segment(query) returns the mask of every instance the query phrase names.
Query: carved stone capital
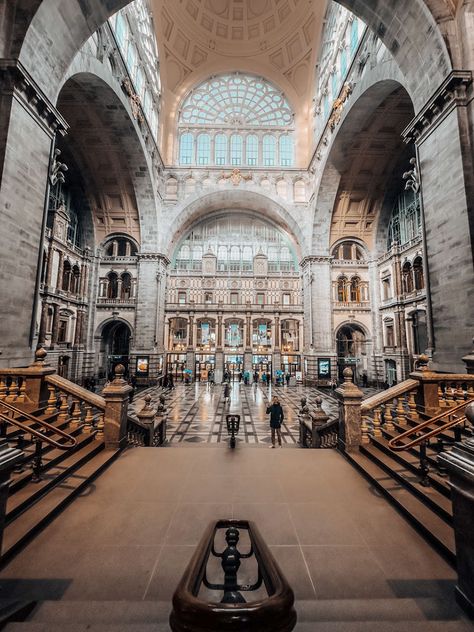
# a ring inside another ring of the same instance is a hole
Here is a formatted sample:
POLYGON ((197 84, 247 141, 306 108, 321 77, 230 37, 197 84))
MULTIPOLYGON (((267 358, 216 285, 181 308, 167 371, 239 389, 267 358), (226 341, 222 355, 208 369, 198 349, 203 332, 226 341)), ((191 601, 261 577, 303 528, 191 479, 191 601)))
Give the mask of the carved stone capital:
POLYGON ((0 61, 0 89, 3 94, 9 93, 20 102, 51 137, 56 133, 65 135, 69 127, 66 121, 42 91, 24 67, 18 60, 12 60, 4 59, 0 61))
POLYGON ((466 105, 468 100, 468 89, 472 83, 473 77, 471 71, 452 71, 423 108, 405 129, 402 133, 405 143, 420 143, 429 132, 437 126, 439 122, 443 119, 447 112, 456 107, 466 105))

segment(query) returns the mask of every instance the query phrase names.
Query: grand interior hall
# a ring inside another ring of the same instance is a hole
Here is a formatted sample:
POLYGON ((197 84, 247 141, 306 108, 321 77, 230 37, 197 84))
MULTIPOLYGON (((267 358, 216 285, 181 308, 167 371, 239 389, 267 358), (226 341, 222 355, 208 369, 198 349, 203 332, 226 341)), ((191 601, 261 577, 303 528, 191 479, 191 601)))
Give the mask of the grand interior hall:
POLYGON ((0 0, 0 628, 9 631, 336 632, 463 632, 474 628, 474 0, 0 0))

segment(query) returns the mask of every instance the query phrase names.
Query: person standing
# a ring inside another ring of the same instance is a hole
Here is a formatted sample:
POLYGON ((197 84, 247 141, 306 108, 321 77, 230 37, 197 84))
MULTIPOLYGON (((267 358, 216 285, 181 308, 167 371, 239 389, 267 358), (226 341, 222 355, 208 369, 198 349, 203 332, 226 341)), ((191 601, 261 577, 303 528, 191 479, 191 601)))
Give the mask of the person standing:
POLYGON ((273 444, 268 448, 275 448, 275 434, 277 435, 278 441, 278 445, 281 449, 282 445, 281 432, 281 423, 283 422, 284 416, 283 410, 277 396, 273 396, 271 405, 267 406, 266 414, 270 414, 271 440, 273 444))
POLYGON ((224 404, 226 404, 229 400, 230 402, 230 395, 231 387, 229 382, 225 382, 223 395, 224 399, 224 404))

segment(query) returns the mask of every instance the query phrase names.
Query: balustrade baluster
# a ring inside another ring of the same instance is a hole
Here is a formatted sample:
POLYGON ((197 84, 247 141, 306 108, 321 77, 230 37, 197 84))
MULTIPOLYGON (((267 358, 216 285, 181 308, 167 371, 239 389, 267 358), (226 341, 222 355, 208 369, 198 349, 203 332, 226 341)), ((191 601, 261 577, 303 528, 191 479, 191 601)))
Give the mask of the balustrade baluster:
POLYGON ((462 403, 460 402, 464 401, 464 391, 462 387, 462 382, 457 382, 456 385, 456 391, 455 395, 456 397, 457 403, 462 403))
POLYGON ((388 402, 385 404, 384 415, 385 427, 387 431, 393 431, 394 429, 393 418, 392 412, 393 400, 392 402, 388 402))
POLYGON ((379 406, 374 409, 373 425, 372 434, 375 437, 380 437, 382 436, 381 425, 381 407, 379 406))
MULTIPOLYGON (((467 393, 468 399, 470 399, 474 398, 474 385, 472 382, 468 382, 467 385, 467 393)), ((1 400, 1 396, 0 398, 1 400)))
POLYGON ((451 407, 455 405, 454 398, 454 390, 451 385, 447 383, 446 386, 445 395, 446 399, 446 403, 448 407, 451 407))
POLYGON ((438 398, 439 406, 441 407, 445 407, 446 405, 445 392, 443 391, 441 383, 438 383, 438 398))
POLYGON ((7 396, 7 390, 6 381, 4 377, 0 375, 0 401, 5 400, 7 396))
POLYGON ((361 428, 361 443, 364 444, 369 444, 370 442, 369 431, 369 425, 371 421, 369 416, 367 415, 363 415, 362 417, 361 428))
POLYGON ((87 433, 91 433, 94 429, 93 424, 94 418, 92 412, 92 405, 88 403, 85 403, 85 413, 84 426, 83 431, 87 433))
POLYGON ((419 419, 419 415, 417 411, 416 401, 415 400, 415 391, 410 391, 408 394, 407 401, 407 405, 408 407, 411 420, 416 421, 420 420, 419 419))
POLYGON ((55 386, 51 385, 48 385, 49 396, 48 398, 47 407, 45 411, 45 415, 50 415, 56 412, 57 408, 57 401, 56 390, 55 386))
POLYGON ((400 396, 397 399, 397 406, 396 410, 397 418, 397 424, 404 426, 406 425, 406 418, 405 411, 403 403, 403 398, 404 397, 400 396))
POLYGON ((20 379, 19 377, 19 388, 17 400, 18 403, 24 403, 26 400, 26 379, 25 377, 21 377, 20 379), (21 379, 21 384, 20 382, 21 379))
POLYGON ((7 400, 11 403, 15 401, 17 397, 18 393, 18 381, 17 377, 13 376, 11 379, 11 383, 9 387, 8 388, 7 400))
POLYGON ((103 440, 104 436, 104 424, 105 426, 104 417, 104 413, 101 413, 97 424, 97 432, 95 436, 96 441, 97 440, 103 440))
POLYGON ((61 393, 60 398, 61 402, 59 410, 58 420, 62 422, 66 421, 69 417, 68 404, 67 400, 67 396, 65 393, 61 393))
POLYGON ((75 428, 79 427, 80 426, 82 422, 81 417, 81 413, 80 402, 78 398, 74 397, 73 400, 73 410, 70 425, 75 428))

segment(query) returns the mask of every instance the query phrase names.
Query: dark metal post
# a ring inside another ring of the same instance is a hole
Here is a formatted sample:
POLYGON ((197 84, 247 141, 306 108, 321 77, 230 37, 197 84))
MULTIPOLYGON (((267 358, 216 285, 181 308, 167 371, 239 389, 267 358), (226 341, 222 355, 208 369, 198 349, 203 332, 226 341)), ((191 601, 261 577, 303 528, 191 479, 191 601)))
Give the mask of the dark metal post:
POLYGON ((242 594, 238 591, 237 574, 240 564, 241 553, 237 550, 237 545, 240 537, 238 529, 234 527, 230 527, 226 532, 226 538, 227 546, 222 555, 222 567, 224 571, 224 594, 221 603, 244 603, 246 602, 242 594))
POLYGON ((429 473, 429 467, 426 452, 427 440, 421 442, 420 447, 420 476, 421 474, 420 484, 425 487, 430 487, 431 485, 428 475, 429 473))

